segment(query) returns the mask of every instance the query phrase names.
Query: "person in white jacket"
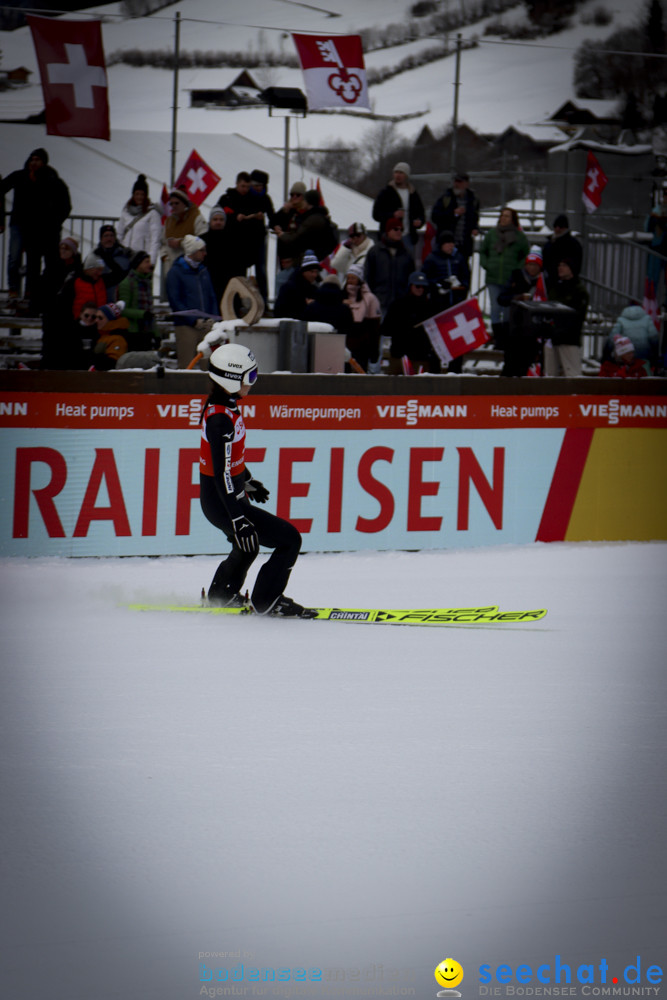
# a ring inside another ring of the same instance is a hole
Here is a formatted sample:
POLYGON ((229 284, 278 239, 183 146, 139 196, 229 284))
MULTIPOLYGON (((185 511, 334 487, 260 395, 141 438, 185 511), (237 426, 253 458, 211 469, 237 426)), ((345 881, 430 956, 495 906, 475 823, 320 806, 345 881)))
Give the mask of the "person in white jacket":
POLYGON ((368 236, 364 225, 358 221, 348 227, 347 236, 331 260, 331 265, 336 272, 342 287, 345 287, 345 279, 350 267, 354 263, 359 264, 363 267, 368 252, 374 244, 373 240, 368 236))
POLYGON ((116 229, 119 242, 136 253, 142 251, 148 254, 152 261, 158 261, 160 256, 160 246, 162 234, 161 208, 149 201, 148 186, 145 175, 140 174, 134 184, 131 197, 121 211, 116 229))

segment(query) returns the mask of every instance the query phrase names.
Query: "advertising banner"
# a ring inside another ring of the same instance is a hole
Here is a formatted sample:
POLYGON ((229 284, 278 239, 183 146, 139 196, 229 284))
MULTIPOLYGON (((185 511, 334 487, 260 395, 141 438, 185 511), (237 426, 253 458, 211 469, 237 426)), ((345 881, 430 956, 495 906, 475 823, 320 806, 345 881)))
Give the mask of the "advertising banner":
MULTIPOLYGON (((292 521, 304 535, 304 550, 421 549, 580 539, 643 539, 667 537, 664 514, 667 497, 667 403, 663 397, 549 396, 404 397, 390 396, 257 396, 243 401, 248 467, 271 491, 268 508, 292 521)), ((4 470, 0 519, 0 555, 143 555, 217 553, 229 544, 202 516, 198 500, 199 417, 205 396, 157 395, 5 394, 0 402, 0 452, 4 470)))

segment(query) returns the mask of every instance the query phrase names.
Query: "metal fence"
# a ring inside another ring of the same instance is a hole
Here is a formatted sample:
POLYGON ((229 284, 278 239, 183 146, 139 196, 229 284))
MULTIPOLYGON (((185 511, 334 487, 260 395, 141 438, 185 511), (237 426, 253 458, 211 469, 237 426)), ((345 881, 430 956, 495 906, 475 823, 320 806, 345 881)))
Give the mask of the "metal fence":
MULTIPOLYGON (((664 340, 666 285, 667 258, 658 253, 647 243, 610 233, 594 223, 587 223, 585 232, 581 236, 584 252, 584 272, 582 276, 590 295, 590 305, 582 344, 584 357, 600 358, 603 343, 614 321, 631 300, 643 302, 647 273, 651 261, 657 279, 655 288, 662 344, 664 340)), ((102 224, 116 224, 117 218, 110 216, 92 216, 76 215, 70 217, 63 226, 62 235, 74 237, 78 241, 81 254, 84 258, 99 243, 99 229, 102 224)), ((478 246, 471 260, 471 294, 477 294, 483 312, 488 315, 490 311, 484 271, 481 267, 478 246)), ((522 213, 525 227, 526 222, 532 227, 523 229, 531 245, 545 243, 542 227, 544 220, 543 210, 535 204, 531 210, 522 213)), ((5 289, 9 232, 7 228, 0 236, 0 286, 5 289)), ((271 296, 273 292, 273 276, 275 272, 276 246, 275 237, 271 236, 268 247, 268 268, 271 296)), ((482 221, 484 225, 496 225, 496 217, 485 216, 482 221)), ((159 298, 161 285, 159 274, 155 275, 155 291, 159 298)))

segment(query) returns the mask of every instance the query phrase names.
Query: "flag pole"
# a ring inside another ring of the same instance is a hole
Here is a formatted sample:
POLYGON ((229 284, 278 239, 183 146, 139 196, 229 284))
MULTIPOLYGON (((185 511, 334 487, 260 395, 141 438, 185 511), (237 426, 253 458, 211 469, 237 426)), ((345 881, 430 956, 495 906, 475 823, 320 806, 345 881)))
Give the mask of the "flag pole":
POLYGON ((179 79, 180 45, 180 11, 176 11, 174 19, 174 60, 173 83, 172 125, 171 146, 171 151, 170 185, 173 189, 176 175, 175 170, 176 164, 177 142, 178 89, 179 79))
POLYGON ((457 32, 456 47, 455 78, 454 87, 454 98, 452 128, 451 159, 451 171, 453 175, 457 166, 457 143, 458 121, 459 96, 460 80, 461 44, 462 34, 457 32))

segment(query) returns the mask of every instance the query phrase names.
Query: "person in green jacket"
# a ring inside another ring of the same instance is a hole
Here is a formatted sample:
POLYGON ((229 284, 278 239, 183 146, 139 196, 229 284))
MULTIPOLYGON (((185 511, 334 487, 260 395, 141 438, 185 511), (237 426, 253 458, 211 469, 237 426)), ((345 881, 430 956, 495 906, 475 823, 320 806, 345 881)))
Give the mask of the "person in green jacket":
POLYGON ((509 329, 509 308, 500 306, 497 300, 501 291, 508 283, 513 270, 521 267, 530 248, 528 240, 520 227, 517 211, 508 207, 502 207, 497 226, 487 232, 484 238, 480 254, 480 262, 486 273, 486 283, 489 294, 491 321, 495 345, 503 350, 509 329))
POLYGON ((129 274, 118 285, 118 298, 126 303, 122 315, 130 321, 127 336, 129 351, 139 351, 150 350, 154 345, 154 325, 152 283, 153 279, 153 266, 150 256, 144 251, 139 251, 131 258, 129 274))

